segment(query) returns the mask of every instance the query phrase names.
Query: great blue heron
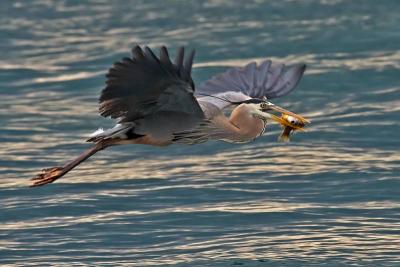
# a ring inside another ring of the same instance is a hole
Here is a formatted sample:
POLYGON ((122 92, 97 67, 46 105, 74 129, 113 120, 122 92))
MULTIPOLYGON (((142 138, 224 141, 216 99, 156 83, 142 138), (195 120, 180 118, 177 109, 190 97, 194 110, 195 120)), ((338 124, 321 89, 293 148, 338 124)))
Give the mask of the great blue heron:
POLYGON ((95 145, 73 160, 60 167, 45 169, 33 179, 32 186, 39 186, 53 182, 97 152, 110 146, 125 144, 144 144, 156 146, 164 146, 176 143, 194 144, 213 139, 235 142, 248 142, 262 135, 269 120, 274 120, 285 125, 281 118, 269 112, 276 111, 296 118, 303 122, 307 122, 304 118, 271 103, 269 99, 285 95, 293 90, 303 75, 305 68, 304 63, 287 68, 282 64, 274 64, 268 59, 257 65, 254 61, 243 67, 232 68, 214 77, 195 88, 191 75, 194 53, 194 49, 184 60, 184 47, 178 48, 174 64, 170 59, 167 48, 161 46, 159 58, 147 47, 135 46, 132 50, 132 57, 123 59, 112 66, 107 73, 106 87, 101 91, 99 112, 102 116, 116 119, 118 124, 113 128, 105 130, 100 129, 94 132, 87 141, 95 145), (236 106, 228 118, 222 111, 229 106, 236 106))

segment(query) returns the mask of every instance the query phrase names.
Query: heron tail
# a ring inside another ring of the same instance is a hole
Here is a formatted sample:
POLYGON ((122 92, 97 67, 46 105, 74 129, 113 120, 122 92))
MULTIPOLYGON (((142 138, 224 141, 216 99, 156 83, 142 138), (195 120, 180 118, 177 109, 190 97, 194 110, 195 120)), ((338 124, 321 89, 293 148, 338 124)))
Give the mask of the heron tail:
POLYGON ((41 173, 37 174, 34 178, 31 179, 32 182, 31 187, 41 186, 46 184, 51 183, 60 178, 77 166, 96 153, 102 150, 111 145, 109 142, 101 141, 94 145, 94 146, 87 150, 71 161, 67 163, 62 166, 53 167, 51 168, 43 169, 41 173))

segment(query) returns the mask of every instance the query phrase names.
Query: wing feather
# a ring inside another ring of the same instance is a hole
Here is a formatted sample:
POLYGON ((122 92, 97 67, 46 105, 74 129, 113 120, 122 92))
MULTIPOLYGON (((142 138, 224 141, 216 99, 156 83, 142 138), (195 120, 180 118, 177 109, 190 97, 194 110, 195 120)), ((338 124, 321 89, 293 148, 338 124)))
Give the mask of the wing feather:
POLYGON ((281 75, 278 78, 274 85, 269 92, 270 98, 274 98, 283 96, 287 94, 294 89, 301 77, 305 69, 304 65, 297 65, 299 66, 294 66, 290 68, 285 72, 281 75))
POLYGON ((258 65, 254 62, 253 62, 246 65, 243 70, 243 75, 241 76, 243 79, 245 84, 249 86, 250 89, 252 89, 256 86, 255 85, 257 70, 256 72, 257 66, 258 65))
POLYGON ((269 69, 267 75, 267 80, 264 88, 267 88, 267 91, 268 93, 274 90, 274 86, 278 80, 283 71, 284 65, 282 64, 273 64, 269 69))
POLYGON ((227 75, 223 76, 226 78, 224 79, 227 83, 230 81, 234 90, 237 91, 241 92, 244 87, 245 84, 243 80, 240 78, 241 76, 240 72, 238 68, 231 68, 231 69, 227 71, 227 75))
POLYGON ((177 54, 176 64, 171 63, 166 46, 160 48, 160 59, 155 55, 150 48, 146 47, 143 49, 139 46, 135 46, 132 50, 132 58, 124 58, 112 66, 107 74, 106 87, 101 91, 99 111, 101 115, 107 117, 115 118, 122 122, 131 122, 148 115, 153 114, 161 110, 172 110, 179 112, 194 114, 197 116, 203 114, 200 107, 193 95, 194 87, 191 75, 191 70, 193 62, 194 50, 189 56, 183 65, 184 57, 184 49, 180 48, 177 54))
POLYGON ((181 74, 182 65, 183 67, 184 53, 184 47, 180 47, 178 50, 178 51, 175 58, 175 64, 177 68, 179 74, 180 72, 181 74))
POLYGON ((184 64, 184 68, 186 72, 186 73, 190 74, 192 69, 193 61, 195 54, 195 50, 192 50, 189 55, 186 59, 184 64))
POLYGON ((271 61, 269 60, 265 60, 265 61, 261 63, 258 67, 258 75, 256 75, 257 78, 256 87, 253 94, 258 95, 262 94, 262 90, 266 83, 268 78, 268 72, 271 65, 271 61))
POLYGON ((201 84, 196 89, 196 96, 203 101, 211 101, 220 104, 219 107, 222 108, 229 105, 229 101, 235 101, 229 98, 239 99, 260 98, 265 97, 269 99, 283 96, 289 93, 296 87, 302 76, 306 67, 303 63, 289 67, 287 67, 283 64, 272 63, 271 60, 265 60, 258 65, 254 61, 242 67, 237 67, 229 69, 225 72, 217 75, 201 84), (211 96, 219 96, 213 100, 211 96), (226 100, 224 105, 221 98, 226 100), (204 95, 209 95, 206 99, 204 95))

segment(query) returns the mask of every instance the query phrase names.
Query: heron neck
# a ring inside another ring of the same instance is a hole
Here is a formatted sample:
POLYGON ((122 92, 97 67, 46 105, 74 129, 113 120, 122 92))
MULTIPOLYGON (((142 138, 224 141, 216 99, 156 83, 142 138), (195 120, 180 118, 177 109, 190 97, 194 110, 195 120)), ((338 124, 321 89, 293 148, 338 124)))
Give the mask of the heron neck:
POLYGON ((260 119, 255 117, 251 114, 247 113, 238 116, 234 114, 231 114, 229 121, 236 129, 236 134, 238 138, 244 141, 249 140, 251 140, 261 135, 263 132, 265 128, 265 122, 260 119))

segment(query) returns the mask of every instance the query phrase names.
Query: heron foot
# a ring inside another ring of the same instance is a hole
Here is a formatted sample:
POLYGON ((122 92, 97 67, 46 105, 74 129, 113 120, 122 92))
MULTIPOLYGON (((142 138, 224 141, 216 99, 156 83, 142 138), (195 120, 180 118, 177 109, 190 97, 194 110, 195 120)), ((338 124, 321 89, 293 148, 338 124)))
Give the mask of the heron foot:
POLYGON ((42 170, 42 172, 38 174, 33 178, 30 180, 34 182, 29 186, 33 187, 40 186, 53 182, 65 174, 65 168, 61 167, 53 167, 51 168, 47 168, 42 170))

